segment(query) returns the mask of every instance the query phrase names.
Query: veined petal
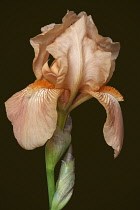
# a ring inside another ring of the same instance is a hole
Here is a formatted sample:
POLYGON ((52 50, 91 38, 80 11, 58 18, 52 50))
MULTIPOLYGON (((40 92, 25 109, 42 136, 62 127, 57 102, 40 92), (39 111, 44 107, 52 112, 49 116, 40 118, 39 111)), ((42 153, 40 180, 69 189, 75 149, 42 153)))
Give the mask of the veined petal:
POLYGON ((94 22, 93 21, 91 16, 86 16, 87 32, 89 38, 97 42, 98 49, 99 49, 106 52, 111 52, 112 58, 112 60, 115 60, 118 56, 120 48, 120 43, 118 42, 113 42, 111 38, 107 37, 104 37, 98 34, 98 31, 96 27, 94 22))
POLYGON ((87 31, 87 34, 89 38, 97 42, 99 34, 98 35, 98 30, 95 24, 92 19, 92 18, 91 14, 90 16, 86 16, 87 31))
POLYGON ((6 106, 6 110, 8 118, 12 123, 15 137, 20 145, 24 148, 28 150, 44 145, 47 140, 50 139, 54 132, 56 128, 57 118, 57 113, 56 109, 57 103, 58 98, 62 92, 62 90, 58 89, 51 89, 54 87, 50 84, 45 82, 47 81, 36 81, 36 82, 28 86, 28 87, 21 91, 15 94, 9 99, 7 100, 5 104, 6 106))
POLYGON ((108 82, 111 78, 115 69, 115 61, 117 58, 119 54, 120 48, 120 43, 118 42, 113 42, 111 41, 113 40, 108 37, 102 37, 100 34, 98 37, 98 48, 106 52, 111 52, 111 66, 108 78, 106 82, 107 84, 108 82))
POLYGON ((88 39, 90 38, 85 37, 83 41, 83 60, 84 62, 83 75, 80 87, 84 90, 85 86, 89 86, 95 91, 105 84, 108 78, 110 73, 111 63, 111 52, 105 52, 97 48, 97 44, 94 40, 88 39))
POLYGON ((102 50, 106 51, 107 52, 111 52, 112 54, 112 60, 115 60, 118 56, 120 48, 120 43, 118 42, 112 42, 112 39, 108 37, 104 37, 100 35, 99 34, 98 41, 98 47, 102 50))
POLYGON ((61 72, 61 69, 65 69, 65 76, 66 74, 65 80, 63 85, 64 85, 72 91, 76 91, 79 86, 81 80, 83 67, 82 50, 82 43, 83 39, 86 34, 85 16, 83 15, 80 19, 75 22, 75 23, 65 30, 65 32, 58 37, 54 42, 47 47, 47 51, 51 54, 52 54, 55 59, 59 59, 61 58, 59 66, 61 72))
POLYGON ((56 38, 58 36, 68 27, 77 20, 76 14, 73 12, 68 12, 62 20, 63 23, 61 24, 51 24, 42 28, 41 30, 44 31, 43 33, 38 35, 35 37, 30 39, 30 42, 34 49, 35 53, 35 57, 33 61, 33 70, 37 79, 41 79, 43 75, 42 74, 42 68, 43 66, 48 60, 49 53, 46 51, 46 47, 53 42, 56 38))
POLYGON ((123 98, 119 92, 113 88, 109 87, 102 87, 102 89, 98 92, 90 91, 89 94, 90 94, 98 100, 104 107, 106 109, 107 117, 106 121, 104 125, 103 131, 105 140, 106 140, 106 143, 114 149, 114 157, 116 158, 120 152, 122 147, 123 141, 123 121, 121 109, 117 99, 122 100, 123 100, 123 98))
POLYGON ((112 87, 108 86, 102 86, 99 90, 99 92, 106 93, 110 94, 111 95, 115 98, 118 100, 116 101, 124 101, 123 97, 119 92, 119 91, 112 87))
MULTIPOLYGON (((110 61, 111 65, 110 66, 110 70, 108 65, 108 71, 106 68, 107 72, 102 76, 105 78, 106 82, 102 84, 106 84, 109 81, 112 76, 115 69, 115 61, 118 56, 120 48, 120 43, 118 42, 113 42, 111 38, 107 37, 104 37, 98 34, 98 31, 94 22, 93 21, 91 16, 87 16, 85 12, 84 16, 85 15, 87 30, 87 37, 93 41, 89 41, 91 46, 92 52, 93 54, 93 48, 95 51, 95 47, 96 45, 96 50, 99 50, 105 54, 105 52, 107 52, 111 53, 110 61), (106 78, 107 76, 108 74, 108 78, 106 78)), ((92 64, 94 61, 94 57, 93 55, 92 64)), ((98 60, 99 62, 99 57, 98 60)), ((100 63, 101 64, 102 60, 100 63)), ((89 65, 91 65, 90 63, 89 65)), ((97 65, 97 62, 96 63, 97 65)), ((104 66, 103 67, 104 69, 104 66)), ((100 81, 99 82, 100 84, 100 81)))

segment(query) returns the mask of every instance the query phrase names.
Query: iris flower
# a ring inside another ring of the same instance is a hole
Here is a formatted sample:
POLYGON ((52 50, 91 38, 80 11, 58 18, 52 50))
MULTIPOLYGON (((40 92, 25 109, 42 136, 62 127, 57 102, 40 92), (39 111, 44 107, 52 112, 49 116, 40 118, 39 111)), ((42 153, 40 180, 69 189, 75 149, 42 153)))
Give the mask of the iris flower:
POLYGON ((114 42, 108 37, 104 37, 98 34, 98 31, 93 21, 91 16, 87 16, 86 12, 82 12, 77 15, 71 11, 66 14, 62 20, 62 24, 51 24, 46 26, 41 29, 42 33, 31 39, 30 42, 34 49, 35 53, 35 57, 33 61, 33 69, 36 79, 33 83, 29 85, 24 89, 18 92, 5 102, 8 119, 12 122, 15 137, 20 145, 24 148, 28 150, 44 145, 52 136, 60 120, 61 116, 67 116, 70 111, 83 102, 93 97, 95 97, 105 108, 107 115, 103 130, 105 140, 114 150, 114 156, 117 157, 121 150, 123 139, 123 122, 121 110, 118 101, 122 101, 123 99, 122 95, 115 89, 106 85, 112 76, 115 68, 115 61, 118 55, 120 47, 119 42, 114 42), (53 56, 54 60, 50 66, 48 63, 49 55, 53 56))

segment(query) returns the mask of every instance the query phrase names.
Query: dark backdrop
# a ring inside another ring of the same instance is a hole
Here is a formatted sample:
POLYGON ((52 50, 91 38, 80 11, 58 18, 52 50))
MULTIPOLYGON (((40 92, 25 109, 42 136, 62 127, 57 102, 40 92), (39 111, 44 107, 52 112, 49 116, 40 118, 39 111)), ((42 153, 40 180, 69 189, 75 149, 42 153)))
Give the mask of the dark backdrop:
POLYGON ((3 103, 13 94, 22 89, 34 81, 35 77, 32 71, 32 61, 34 57, 34 53, 32 48, 29 43, 29 39, 40 33, 40 28, 46 24, 55 23, 60 23, 67 10, 74 10, 77 14, 81 11, 86 11, 88 15, 92 15, 101 35, 110 37, 115 41, 120 41, 121 45, 121 49, 119 57, 117 60, 116 70, 109 84, 119 90, 124 96, 125 101, 121 103, 124 120, 125 133, 124 144, 121 153, 117 159, 113 160, 113 150, 105 143, 102 132, 103 125, 105 121, 106 116, 104 108, 93 98, 73 111, 71 115, 73 120, 72 138, 75 158, 76 162, 76 182, 72 198, 65 209, 70 210, 100 210, 104 209, 111 210, 135 210, 140 209, 139 203, 140 191, 140 161, 139 148, 140 144, 139 105, 139 83, 140 70, 139 66, 140 56, 139 34, 138 34, 140 18, 138 1, 108 1, 100 0, 56 1, 40 0, 36 1, 32 0, 26 1, 7 1, 5 0, 2 5, 1 20, 2 25, 1 30, 1 94, 2 103, 1 114, 1 132, 2 136, 0 139, 0 210, 48 210, 47 185, 45 171, 44 150, 44 146, 31 151, 26 151, 20 147, 13 136, 12 127, 6 116, 3 103))

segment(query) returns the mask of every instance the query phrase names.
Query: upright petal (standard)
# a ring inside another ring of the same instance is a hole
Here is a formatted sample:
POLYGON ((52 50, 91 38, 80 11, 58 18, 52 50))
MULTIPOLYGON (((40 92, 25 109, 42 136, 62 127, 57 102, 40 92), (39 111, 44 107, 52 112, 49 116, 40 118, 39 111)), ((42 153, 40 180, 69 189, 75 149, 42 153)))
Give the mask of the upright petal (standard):
POLYGON ((69 88, 72 92, 78 92, 79 85, 82 77, 83 66, 82 45, 83 40, 86 34, 86 31, 85 18, 83 15, 80 19, 75 22, 75 23, 65 30, 65 32, 58 37, 57 37, 55 41, 47 47, 47 51, 51 54, 52 54, 55 59, 59 59, 61 58, 59 65, 60 69, 64 69, 65 67, 65 80, 63 84, 65 88, 69 88))
POLYGON ((42 79, 42 68, 44 64, 48 61, 49 54, 47 50, 46 51, 46 47, 54 41, 57 37, 63 33, 66 28, 67 28, 78 19, 75 13, 71 11, 67 13, 62 20, 63 23, 61 24, 51 24, 42 28, 43 33, 38 35, 35 37, 30 39, 30 42, 34 49, 35 53, 35 57, 33 61, 33 70, 37 79, 42 79))

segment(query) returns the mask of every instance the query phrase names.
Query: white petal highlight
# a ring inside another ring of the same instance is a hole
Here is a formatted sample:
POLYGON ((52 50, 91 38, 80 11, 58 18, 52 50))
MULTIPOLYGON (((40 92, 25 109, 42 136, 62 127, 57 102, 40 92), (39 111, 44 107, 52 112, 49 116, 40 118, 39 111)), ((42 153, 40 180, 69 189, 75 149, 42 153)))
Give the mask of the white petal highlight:
POLYGON ((121 109, 119 104, 117 100, 118 98, 121 99, 121 94, 116 90, 115 89, 110 87, 110 88, 109 92, 105 87, 103 91, 104 92, 89 92, 89 94, 90 94, 98 100, 104 107, 106 109, 107 117, 106 121, 104 125, 103 131, 105 140, 106 140, 106 143, 114 149, 114 157, 116 158, 119 154, 121 150, 123 142, 123 121, 121 109))
POLYGON ((21 91, 13 95, 11 98, 7 100, 5 104, 6 106, 6 110, 8 118, 12 123, 15 137, 20 145, 24 148, 28 150, 30 150, 43 145, 45 144, 47 140, 51 138, 56 128, 57 118, 57 113, 56 109, 58 97, 59 97, 62 91, 62 90, 55 89, 37 88, 39 87, 28 86, 28 87, 21 91))

